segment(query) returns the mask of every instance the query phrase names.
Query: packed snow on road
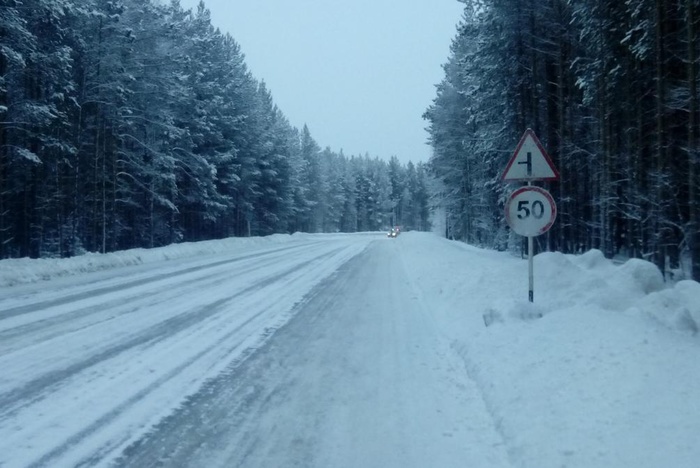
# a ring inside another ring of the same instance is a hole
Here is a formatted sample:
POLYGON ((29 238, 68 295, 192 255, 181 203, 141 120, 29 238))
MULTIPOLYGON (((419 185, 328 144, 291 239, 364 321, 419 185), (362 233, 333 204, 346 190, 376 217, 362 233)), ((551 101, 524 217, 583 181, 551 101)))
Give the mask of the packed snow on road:
POLYGON ((393 239, 382 233, 276 236, 214 241, 57 260, 2 260, 0 264, 0 467, 150 467, 477 467, 550 468, 573 467, 696 468, 700 462, 700 338, 700 284, 692 281, 666 281, 652 264, 637 259, 614 265, 596 250, 576 256, 545 252, 535 257, 535 303, 527 303, 527 261, 510 253, 485 250, 422 233, 406 232, 393 239))

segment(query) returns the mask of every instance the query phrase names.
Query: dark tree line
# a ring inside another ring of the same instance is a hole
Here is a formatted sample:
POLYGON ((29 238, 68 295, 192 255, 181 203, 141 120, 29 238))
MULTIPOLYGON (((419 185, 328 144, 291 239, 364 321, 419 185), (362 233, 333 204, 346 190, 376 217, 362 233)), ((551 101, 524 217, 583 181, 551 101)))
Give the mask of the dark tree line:
POLYGON ((698 178, 698 22, 700 1, 694 0, 462 0, 466 7, 434 103, 426 112, 434 153, 429 166, 442 183, 441 200, 447 211, 452 236, 501 249, 521 243, 504 226, 503 203, 512 189, 498 180, 522 132, 529 127, 540 137, 561 174, 561 181, 546 185, 556 199, 560 213, 552 231, 538 239, 542 248, 572 253, 595 247, 607 254, 646 258, 665 270, 678 267, 682 258, 690 259, 693 278, 700 279, 700 251, 698 178))
POLYGON ((424 166, 400 165, 396 159, 386 162, 366 155, 349 157, 318 146, 307 128, 295 129, 275 104, 268 88, 250 75, 236 40, 214 28, 203 2, 194 12, 183 10, 178 1, 162 2, 147 0, 0 0, 0 258, 17 257, 71 256, 87 251, 104 252, 135 247, 152 247, 183 241, 301 231, 328 232, 384 229, 391 224, 427 229, 427 175, 424 166))

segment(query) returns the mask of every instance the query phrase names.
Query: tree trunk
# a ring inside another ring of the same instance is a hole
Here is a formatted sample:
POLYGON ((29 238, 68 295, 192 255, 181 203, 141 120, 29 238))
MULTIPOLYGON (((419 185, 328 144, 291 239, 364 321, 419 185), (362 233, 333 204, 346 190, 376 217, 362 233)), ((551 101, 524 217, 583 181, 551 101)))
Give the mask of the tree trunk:
MULTIPOLYGON (((562 171, 564 167, 566 132, 566 115, 565 87, 567 82, 566 77, 566 71, 567 67, 566 60, 565 39, 560 42, 557 72, 558 78, 558 88, 557 93, 559 110, 558 119, 558 153, 554 164, 559 168, 561 178, 557 185, 557 200, 563 201, 566 196, 565 184, 566 172, 562 171)), ((569 253, 566 247, 566 227, 569 222, 568 210, 562 210, 557 230, 558 236, 556 244, 559 250, 569 253)), ((560 14, 560 21, 564 21, 561 12, 562 4, 558 2, 560 14)))
MULTIPOLYGON (((5 246, 7 241, 6 234, 8 228, 6 224, 6 218, 5 195, 6 191, 5 180, 6 156, 8 142, 6 136, 5 123, 0 123, 0 259, 6 258, 5 246)), ((4 54, 0 53, 0 76, 6 77, 8 69, 4 54)), ((3 91, 0 95, 0 106, 7 106, 7 95, 3 91)), ((7 112, 1 119, 0 120, 5 121, 7 112)))
POLYGON ((688 239, 691 262, 691 277, 700 282, 700 227, 698 223, 699 207, 697 197, 698 182, 697 177, 697 160, 698 156, 697 139, 697 119, 698 105, 697 82, 696 53, 696 44, 694 0, 686 0, 687 20, 688 64, 689 98, 688 147, 688 177, 689 193, 688 198, 689 212, 688 239))
POLYGON ((656 127, 657 139, 655 153, 656 160, 654 166, 655 177, 653 190, 655 195, 653 202, 655 206, 651 223, 654 238, 653 247, 654 262, 665 275, 665 255, 664 248, 666 241, 665 209, 666 197, 665 182, 664 178, 666 154, 666 121, 664 113, 666 104, 665 81, 664 73, 665 69, 664 37, 665 7, 664 0, 656 0, 656 40, 655 63, 656 93, 656 127))

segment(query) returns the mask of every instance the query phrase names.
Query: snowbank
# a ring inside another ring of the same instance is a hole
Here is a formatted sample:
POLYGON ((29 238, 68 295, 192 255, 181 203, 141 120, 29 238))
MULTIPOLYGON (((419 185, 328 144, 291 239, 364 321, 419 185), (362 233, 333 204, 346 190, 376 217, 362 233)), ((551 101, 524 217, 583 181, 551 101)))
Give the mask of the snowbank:
MULTIPOLYGON (((264 237, 237 238, 176 244, 152 249, 134 249, 104 254, 92 253, 65 259, 10 259, 0 260, 0 287, 49 280, 55 278, 105 270, 121 267, 146 264, 177 259, 247 251, 268 245, 311 240, 320 240, 327 236, 341 236, 346 234, 326 234, 316 235, 297 233, 291 235, 277 234, 264 237)), ((377 233, 363 233, 369 235, 377 235, 377 233)))
POLYGON ((654 264, 638 259, 631 259, 619 266, 606 259, 600 251, 592 250, 581 256, 565 255, 558 253, 544 253, 536 256, 537 274, 537 283, 541 289, 545 289, 543 306, 520 302, 510 305, 508 310, 501 311, 503 316, 531 318, 533 314, 545 315, 547 311, 556 310, 563 312, 570 308, 575 309, 585 307, 587 311, 597 308, 613 312, 644 315, 655 319, 668 328, 696 334, 700 320, 700 284, 694 281, 682 281, 678 283, 665 283, 662 274, 654 264))

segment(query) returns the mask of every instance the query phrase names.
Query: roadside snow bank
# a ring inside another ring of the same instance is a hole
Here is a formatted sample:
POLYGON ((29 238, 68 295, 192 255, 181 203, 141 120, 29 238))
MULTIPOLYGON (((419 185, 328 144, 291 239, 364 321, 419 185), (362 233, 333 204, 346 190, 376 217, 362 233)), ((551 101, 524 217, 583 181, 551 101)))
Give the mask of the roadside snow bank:
MULTIPOLYGON (((10 259, 0 260, 0 287, 48 280, 55 278, 105 270, 121 267, 138 265, 185 258, 246 251, 272 244, 281 244, 300 241, 320 240, 328 236, 342 236, 346 234, 326 234, 316 235, 297 233, 291 235, 277 234, 264 237, 237 238, 185 243, 150 249, 134 249, 103 254, 91 253, 76 257, 61 259, 10 259)), ((366 233, 371 236, 378 233, 366 233)))
POLYGON ((700 399, 696 398, 700 383, 700 340, 697 336, 700 320, 700 284, 691 280, 666 285, 658 269, 650 263, 635 259, 617 266, 595 250, 579 256, 545 253, 535 256, 535 304, 527 302, 527 261, 502 253, 483 250, 438 238, 409 233, 402 238, 405 266, 424 303, 430 305, 435 320, 455 350, 464 359, 468 373, 481 390, 485 402, 516 466, 524 468, 588 468, 592 467, 641 468, 697 468, 700 458, 700 399))
POLYGON ((652 317, 669 328, 694 335, 700 331, 700 283, 693 281, 685 280, 679 282, 672 288, 653 293, 645 297, 636 304, 636 309, 641 313, 652 317))

